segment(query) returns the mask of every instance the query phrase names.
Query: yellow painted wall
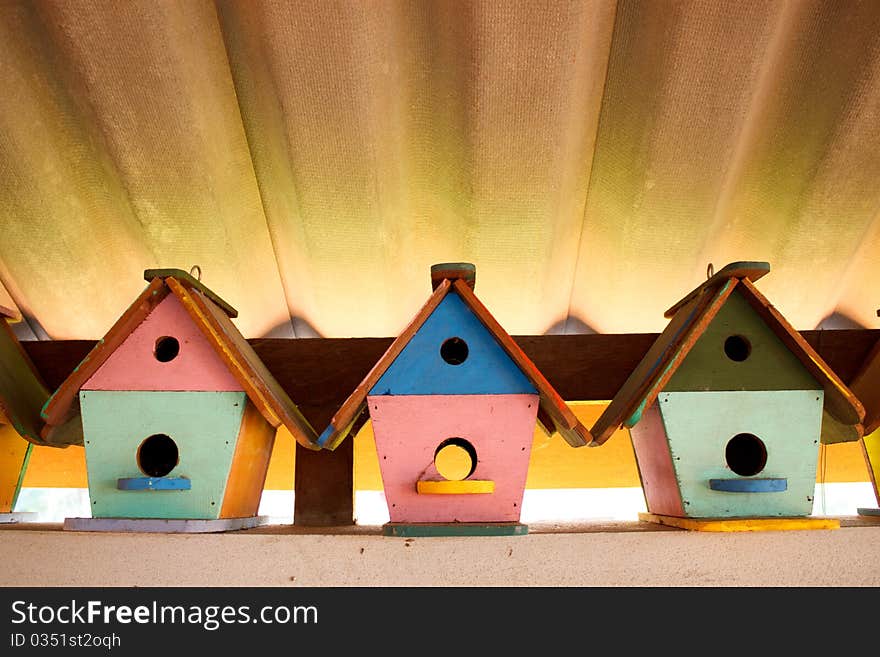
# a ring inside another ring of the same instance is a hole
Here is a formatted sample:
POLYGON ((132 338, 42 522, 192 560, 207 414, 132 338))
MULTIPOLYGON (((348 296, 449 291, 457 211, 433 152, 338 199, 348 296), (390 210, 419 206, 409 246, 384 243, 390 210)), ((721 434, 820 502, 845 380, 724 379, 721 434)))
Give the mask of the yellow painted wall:
POLYGON ((880 428, 868 436, 864 438, 863 445, 865 458, 869 465, 868 472, 874 486, 875 495, 880 506, 880 428))
MULTIPOLYGON (((527 488, 583 488, 638 487, 640 483, 628 432, 619 430, 600 448, 570 448, 557 434, 550 439, 536 429, 527 484, 527 488)), ((84 452, 79 446, 62 449, 35 446, 23 486, 28 487, 87 487, 84 452)), ((842 443, 821 447, 817 482, 853 482, 870 481, 861 443, 842 443)), ((381 490, 382 486, 371 423, 367 422, 355 438, 355 488, 359 490, 381 490)), ((274 490, 289 490, 293 488, 295 453, 293 438, 282 428, 276 440, 265 487, 274 490)), ((589 427, 604 409, 605 403, 571 403, 572 410, 589 427)), ((871 437, 876 453, 880 454, 880 436, 877 432, 871 437)))

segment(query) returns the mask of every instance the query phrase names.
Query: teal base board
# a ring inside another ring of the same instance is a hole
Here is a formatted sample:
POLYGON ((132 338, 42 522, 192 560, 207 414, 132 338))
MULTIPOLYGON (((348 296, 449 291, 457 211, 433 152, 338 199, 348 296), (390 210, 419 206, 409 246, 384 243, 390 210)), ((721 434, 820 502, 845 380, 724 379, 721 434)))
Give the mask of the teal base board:
POLYGON ((472 536, 515 536, 528 534, 528 526, 520 523, 425 523, 416 524, 396 523, 388 523, 383 526, 383 536, 412 538, 421 537, 449 537, 472 536))
POLYGON ((865 516, 880 517, 880 508, 858 508, 857 511, 860 516, 865 516))
POLYGON ((29 522, 36 522, 38 514, 33 512, 14 512, 10 513, 0 513, 0 524, 7 524, 29 522))
POLYGON ((147 518, 66 518, 64 524, 64 530, 73 531, 141 533, 213 533, 248 529, 267 524, 269 520, 268 516, 246 517, 218 519, 169 519, 147 518))

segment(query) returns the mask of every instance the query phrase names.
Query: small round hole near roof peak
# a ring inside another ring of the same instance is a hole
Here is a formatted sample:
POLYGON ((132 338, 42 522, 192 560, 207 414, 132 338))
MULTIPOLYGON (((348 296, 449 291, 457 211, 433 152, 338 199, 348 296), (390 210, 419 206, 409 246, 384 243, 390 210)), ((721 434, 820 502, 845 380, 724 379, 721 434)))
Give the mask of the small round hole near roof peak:
POLYGON ((436 289, 444 279, 454 280, 461 279, 472 289, 475 287, 476 269, 475 265, 471 263, 459 262, 454 263, 439 263, 431 266, 431 277, 432 289, 436 289))

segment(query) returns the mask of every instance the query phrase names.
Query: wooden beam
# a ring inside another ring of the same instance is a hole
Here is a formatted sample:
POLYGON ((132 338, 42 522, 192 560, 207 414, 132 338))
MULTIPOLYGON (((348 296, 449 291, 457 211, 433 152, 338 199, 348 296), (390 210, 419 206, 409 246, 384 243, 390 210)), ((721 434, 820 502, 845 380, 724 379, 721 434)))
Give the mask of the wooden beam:
MULTIPOLYGON (((321 431, 391 344, 392 338, 304 338, 300 339, 253 339, 249 341, 266 366, 316 430, 321 431)), ((604 401, 612 398, 659 335, 653 334, 609 334, 522 336, 513 338, 566 401, 604 401)), ((305 525, 347 524, 352 521, 353 440, 349 439, 334 452, 312 452, 298 447, 295 478, 296 498, 295 523, 305 525)), ((880 336, 878 328, 822 331, 802 331, 802 335, 844 382, 852 381, 880 336)), ((95 345, 95 341, 24 341, 23 345, 49 389, 55 390, 95 345)))

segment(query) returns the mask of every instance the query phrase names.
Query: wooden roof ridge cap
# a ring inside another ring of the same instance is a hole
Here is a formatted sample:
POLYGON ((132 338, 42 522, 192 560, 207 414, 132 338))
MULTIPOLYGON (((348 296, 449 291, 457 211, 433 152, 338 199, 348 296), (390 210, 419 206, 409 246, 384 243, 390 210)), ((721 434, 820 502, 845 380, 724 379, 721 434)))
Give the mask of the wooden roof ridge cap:
POLYGON ((476 267, 473 263, 463 262, 446 262, 432 265, 430 269, 432 289, 435 289, 444 280, 464 280, 471 289, 474 289, 476 278, 476 267))
POLYGON ((826 410, 841 423, 850 425, 863 423, 865 416, 865 409, 860 400, 816 351, 785 318, 775 307, 750 281, 746 279, 740 289, 754 308, 757 303, 768 311, 762 319, 771 321, 788 335, 793 345, 785 345, 793 351, 810 372, 826 390, 826 394, 824 402, 826 410), (833 402, 827 392, 828 387, 837 392, 840 399, 852 408, 858 419, 855 423, 841 418, 827 406, 833 402))
POLYGON ((675 315, 679 310, 703 290, 719 285, 731 278, 747 278, 754 282, 770 272, 770 263, 763 261, 736 261, 726 265, 720 270, 704 281, 663 313, 664 317, 668 319, 675 315))
POLYGON ((452 288, 452 282, 448 279, 443 279, 438 285, 410 322, 392 342, 386 350, 364 377, 355 389, 342 404, 318 439, 318 445, 333 450, 347 437, 345 433, 363 411, 369 391, 387 370, 393 362, 452 288))
POLYGON ((543 374, 480 300, 466 280, 458 279, 452 284, 459 296, 496 340, 508 356, 527 378, 536 388, 539 394, 539 406, 554 422, 556 430, 574 447, 593 444, 593 438, 588 428, 584 426, 543 374))
MULTIPOLYGON (((717 312, 736 287, 739 279, 734 278, 728 289, 719 291, 715 286, 697 288, 699 293, 682 305, 633 370, 611 402, 590 429, 593 440, 590 446, 602 445, 642 406, 641 413, 650 408, 655 398, 646 403, 660 382, 666 383, 682 363, 691 347, 706 329, 717 312), (676 328, 674 323, 680 311, 692 303, 693 307, 681 326, 676 328), (651 352, 656 346, 662 346, 662 350, 654 358, 652 363, 647 363, 651 352), (627 386, 634 384, 633 390, 622 396, 627 386), (642 367, 647 367, 647 371, 639 372, 642 367)), ((732 279, 726 277, 724 285, 732 279)))
POLYGON ((163 279, 155 277, 115 322, 108 331, 95 345, 47 400, 40 413, 47 426, 44 430, 44 437, 51 425, 58 425, 69 419, 68 414, 81 386, 103 365, 116 349, 157 305, 169 294, 170 290, 163 279))
POLYGON ((201 292, 226 313, 230 317, 235 319, 238 315, 238 311, 230 304, 223 299, 199 280, 195 278, 189 273, 183 270, 174 268, 156 268, 144 270, 144 279, 149 282, 156 278, 166 279, 167 278, 173 278, 186 287, 196 289, 201 292))
MULTIPOLYGON (((248 397, 267 421, 276 427, 282 424, 289 430, 298 443, 309 449, 317 449, 317 433, 292 400, 282 388, 277 386, 292 407, 289 412, 283 408, 283 399, 279 399, 271 388, 274 378, 266 367, 266 376, 249 364, 246 354, 226 333, 207 307, 202 305, 214 301, 198 289, 190 289, 174 277, 168 277, 165 283, 182 304, 193 322, 204 336, 232 375, 242 386, 248 397), (257 387, 257 381, 265 385, 265 393, 257 387)), ((229 320, 230 327, 241 336, 244 348, 251 352, 256 362, 262 362, 247 340, 243 338, 235 325, 229 320)), ((228 316, 224 309, 217 307, 228 316)))

